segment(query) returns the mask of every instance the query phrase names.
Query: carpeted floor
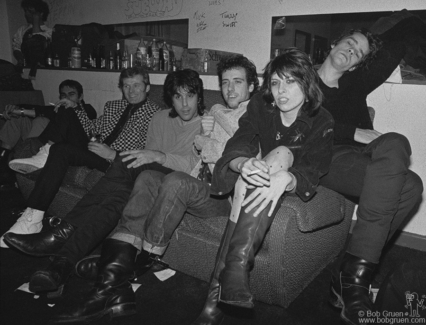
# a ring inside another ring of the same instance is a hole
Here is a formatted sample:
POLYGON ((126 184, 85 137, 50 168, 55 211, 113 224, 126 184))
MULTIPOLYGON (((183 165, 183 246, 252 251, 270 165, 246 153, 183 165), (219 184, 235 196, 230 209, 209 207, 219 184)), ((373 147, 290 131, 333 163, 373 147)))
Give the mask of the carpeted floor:
MULTIPOLYGON (((76 277, 71 278, 62 298, 54 299, 49 299, 44 295, 37 296, 16 289, 23 284, 28 282, 32 273, 50 262, 47 258, 37 258, 24 255, 14 250, 0 248, 0 320, 3 325, 42 325, 47 323, 51 316, 58 312, 64 304, 73 304, 79 297, 90 289, 90 284, 76 277)), ((105 318, 92 324, 149 325, 189 325, 197 316, 203 305, 208 287, 207 283, 179 272, 162 283, 151 271, 138 279, 140 286, 136 291, 138 311, 136 315, 109 320, 105 318)), ((339 311, 331 307, 327 302, 330 273, 333 265, 329 265, 301 294, 290 306, 286 309, 257 302, 253 312, 229 310, 223 325, 273 325, 324 324, 329 325, 340 324, 339 311)), ((0 234, 10 228, 19 216, 19 212, 25 207, 25 203, 18 190, 0 192, 0 234)), ((402 262, 410 260, 426 260, 426 253, 397 246, 394 246, 385 253, 381 267, 376 277, 376 285, 381 282, 386 274, 402 262)))

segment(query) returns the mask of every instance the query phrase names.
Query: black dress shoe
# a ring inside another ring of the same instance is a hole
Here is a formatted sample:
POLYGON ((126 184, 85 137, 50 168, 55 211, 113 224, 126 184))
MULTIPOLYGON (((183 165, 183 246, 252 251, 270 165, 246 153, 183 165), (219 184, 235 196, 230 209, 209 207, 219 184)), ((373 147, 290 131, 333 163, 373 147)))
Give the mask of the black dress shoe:
POLYGON ((50 228, 39 233, 31 234, 22 234, 6 233, 4 236, 4 240, 9 247, 13 247, 27 254, 34 256, 49 256, 56 255, 59 250, 65 243, 75 230, 74 226, 68 223, 64 220, 53 216, 49 221, 50 228))
MULTIPOLYGON (((160 259, 158 255, 151 253, 149 253, 143 250, 138 255, 135 262, 133 275, 131 276, 130 281, 142 275, 148 271, 152 267, 157 264, 162 267, 167 268, 170 266, 164 262, 160 259)), ((93 281, 96 280, 98 273, 98 268, 97 264, 101 255, 89 255, 82 259, 77 263, 75 267, 75 271, 76 275, 89 281, 93 281)))
POLYGON ((49 298, 53 298, 61 296, 63 292, 64 286, 70 276, 73 269, 73 265, 66 257, 60 256, 55 256, 51 258, 52 261, 46 269, 37 271, 32 275, 29 284, 29 290, 33 292, 37 292, 50 291, 49 298))

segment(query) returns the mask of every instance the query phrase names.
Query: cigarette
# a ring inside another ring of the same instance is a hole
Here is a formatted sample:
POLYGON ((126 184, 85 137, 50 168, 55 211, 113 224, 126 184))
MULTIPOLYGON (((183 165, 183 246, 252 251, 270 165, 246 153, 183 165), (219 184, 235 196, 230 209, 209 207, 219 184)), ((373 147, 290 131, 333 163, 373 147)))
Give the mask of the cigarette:
POLYGON ((55 106, 57 105, 51 102, 49 102, 49 105, 55 106))
POLYGON ((259 169, 252 171, 249 173, 248 172, 248 176, 250 176, 258 173, 262 171, 259 169))

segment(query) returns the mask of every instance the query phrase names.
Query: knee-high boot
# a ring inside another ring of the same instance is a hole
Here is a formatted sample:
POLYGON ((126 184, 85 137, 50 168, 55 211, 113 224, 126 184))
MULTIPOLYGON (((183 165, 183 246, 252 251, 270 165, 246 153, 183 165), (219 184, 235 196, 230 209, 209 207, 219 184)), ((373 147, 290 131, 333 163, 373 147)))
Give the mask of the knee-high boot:
POLYGON ((330 301, 334 306, 342 308, 341 318, 346 324, 355 325, 359 325, 361 316, 373 310, 373 304, 370 298, 370 286, 373 279, 373 275, 377 264, 372 263, 346 252, 343 258, 343 260, 338 278, 332 278, 331 288, 332 298, 330 301))
POLYGON ((134 264, 137 252, 136 246, 115 239, 107 238, 103 244, 101 256, 98 263, 98 276, 94 286, 90 292, 75 306, 71 306, 61 314, 51 320, 56 324, 74 322, 87 322, 95 320, 109 314, 111 318, 114 317, 135 314, 136 308, 135 295, 130 284, 129 280, 133 275, 134 264))
POLYGON ((224 314, 218 306, 219 286, 219 276, 224 267, 225 263, 225 259, 228 249, 230 240, 234 231, 236 225, 237 224, 229 220, 228 221, 224 235, 223 235, 216 258, 215 267, 212 273, 208 294, 202 311, 195 321, 190 325, 217 325, 221 324, 224 318, 224 314))
MULTIPOLYGON (((252 209, 249 213, 244 212, 244 208, 242 208, 233 234, 230 242, 224 268, 220 275, 220 290, 219 301, 236 306, 247 308, 254 308, 253 296, 250 291, 249 284, 249 273, 254 264, 254 258, 256 253, 260 247, 266 233, 273 221, 275 215, 281 205, 282 199, 280 199, 271 217, 268 216, 271 203, 255 218, 253 215, 257 208, 252 209)), ((253 190, 248 190, 246 196, 249 196, 253 190)))

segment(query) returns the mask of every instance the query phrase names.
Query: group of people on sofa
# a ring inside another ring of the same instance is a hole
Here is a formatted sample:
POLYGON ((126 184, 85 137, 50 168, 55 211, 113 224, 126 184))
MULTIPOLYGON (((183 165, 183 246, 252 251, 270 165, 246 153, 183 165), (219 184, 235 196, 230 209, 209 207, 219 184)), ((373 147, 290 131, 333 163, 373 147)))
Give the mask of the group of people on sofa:
MULTIPOLYGON (((260 88, 255 65, 244 56, 224 57, 218 64, 217 73, 224 102, 206 110, 203 97, 203 83, 197 72, 187 69, 168 73, 163 88, 164 101, 168 108, 163 110, 149 99, 150 82, 148 73, 139 66, 121 71, 119 83, 124 99, 107 102, 102 116, 92 120, 81 101, 82 91, 76 86, 76 100, 67 96, 68 108, 59 107, 57 116, 48 123, 49 135, 39 141, 42 150, 34 157, 10 161, 9 165, 18 172, 27 172, 42 168, 24 213, 2 238, 1 247, 12 247, 33 256, 51 256, 50 266, 34 273, 30 280, 30 291, 61 291, 74 269, 79 276, 95 280, 93 288, 77 305, 68 306, 52 320, 58 324, 99 319, 107 314, 118 316, 136 313, 136 303, 130 280, 149 269, 165 252, 172 235, 187 212, 202 219, 230 215, 218 252, 205 305, 193 324, 220 324, 225 316, 221 304, 247 308, 254 308, 254 299, 249 286, 249 274, 254 265, 255 257, 282 201, 289 195, 296 195, 303 201, 311 200, 319 184, 358 200, 357 221, 338 272, 332 276, 330 303, 342 309, 341 318, 348 324, 359 324, 359 314, 373 310, 369 289, 384 246, 420 200, 423 189, 422 181, 409 167, 411 151, 409 142, 403 135, 395 133, 382 134, 374 129, 368 111, 366 97, 387 79, 404 56, 404 47, 399 45, 407 28, 425 34, 424 22, 410 15, 379 37, 363 29, 349 31, 336 40, 323 64, 316 71, 306 53, 291 47, 266 64, 260 88), (42 229, 42 220, 64 177, 68 166, 87 166, 105 172, 104 176, 77 204, 65 218, 50 217, 48 229, 42 229), (102 241, 101 256, 86 256, 102 241), (207 182, 200 171, 207 172, 206 163, 212 173, 211 181, 207 182), (93 134, 99 135, 99 142, 89 141, 93 134)), ((66 87, 73 88, 68 80, 66 87)))

